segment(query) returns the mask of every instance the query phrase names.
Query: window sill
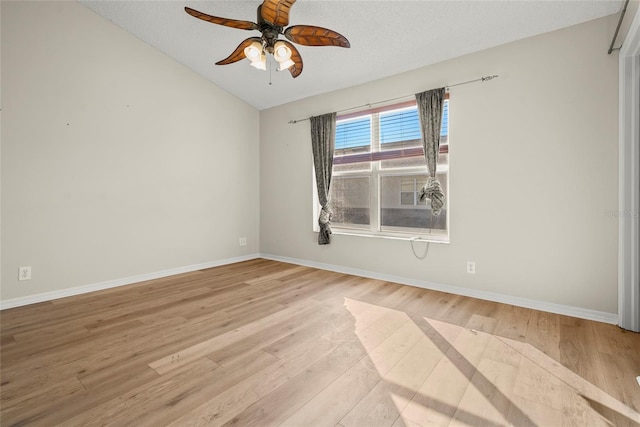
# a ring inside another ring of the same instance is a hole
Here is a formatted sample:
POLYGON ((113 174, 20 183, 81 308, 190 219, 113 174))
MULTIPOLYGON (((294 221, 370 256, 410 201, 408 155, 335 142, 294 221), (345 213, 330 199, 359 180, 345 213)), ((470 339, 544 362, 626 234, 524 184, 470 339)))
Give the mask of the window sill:
POLYGON ((412 241, 429 243, 450 244, 449 236, 443 235, 435 235, 423 234, 409 235, 405 233, 381 232, 372 232, 365 230, 343 229, 335 227, 332 227, 332 234, 337 235, 342 235, 372 238, 376 238, 394 240, 412 241))

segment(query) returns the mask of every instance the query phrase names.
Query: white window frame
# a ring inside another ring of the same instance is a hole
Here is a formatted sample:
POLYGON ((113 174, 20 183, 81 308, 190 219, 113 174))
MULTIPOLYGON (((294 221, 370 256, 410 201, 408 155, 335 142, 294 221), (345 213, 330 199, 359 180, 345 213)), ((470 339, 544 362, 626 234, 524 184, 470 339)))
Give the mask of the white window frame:
MULTIPOLYGON (((332 174, 332 182, 334 177, 348 177, 352 178, 365 177, 370 179, 370 225, 351 225, 347 227, 339 223, 331 223, 332 234, 393 239, 410 240, 418 237, 422 240, 437 243, 450 243, 450 232, 451 228, 450 219, 451 202, 449 196, 449 166, 452 158, 449 154, 447 165, 438 165, 438 175, 446 173, 446 185, 447 193, 445 197, 447 201, 446 218, 447 230, 423 229, 382 226, 380 216, 381 210, 380 189, 382 177, 424 175, 428 175, 428 170, 426 165, 418 167, 389 168, 382 169, 379 161, 370 161, 371 170, 363 171, 344 171, 336 172, 334 167, 332 174)), ((379 125, 380 112, 371 113, 364 111, 356 117, 371 115, 371 152, 380 151, 379 125)), ((313 198, 314 202, 313 217, 313 230, 319 233, 318 218, 321 207, 318 201, 315 174, 313 174, 313 198)), ((350 117, 343 120, 347 120, 355 117, 350 117)), ((340 116, 336 120, 341 121, 340 116)), ((404 108, 414 108, 410 106, 404 108)))

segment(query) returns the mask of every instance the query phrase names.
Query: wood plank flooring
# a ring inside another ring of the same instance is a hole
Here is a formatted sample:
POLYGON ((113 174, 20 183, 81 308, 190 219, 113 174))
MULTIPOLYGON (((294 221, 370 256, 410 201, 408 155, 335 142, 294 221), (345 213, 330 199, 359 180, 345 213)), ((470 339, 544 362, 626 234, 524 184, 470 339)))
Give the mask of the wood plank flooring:
POLYGON ((0 425, 5 426, 206 426, 425 426, 429 425, 474 426, 640 426, 640 335, 621 330, 615 326, 385 282, 272 261, 258 259, 0 312, 1 344, 0 425))

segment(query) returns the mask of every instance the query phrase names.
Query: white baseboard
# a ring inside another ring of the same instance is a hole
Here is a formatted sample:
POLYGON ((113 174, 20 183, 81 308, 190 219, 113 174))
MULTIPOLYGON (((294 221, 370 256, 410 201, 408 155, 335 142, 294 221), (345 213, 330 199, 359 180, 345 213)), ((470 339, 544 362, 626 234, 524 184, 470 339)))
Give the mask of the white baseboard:
POLYGON ((259 254, 251 254, 237 257, 219 260, 198 264, 170 269, 144 274, 75 287, 56 291, 49 292, 12 299, 0 301, 0 310, 63 298, 76 295, 128 285, 139 282, 161 278, 194 271, 225 265, 260 258, 259 254))
POLYGON ((40 294, 0 301, 0 310, 12 308, 102 290, 170 276, 254 259, 261 258, 284 262, 326 270, 376 279, 481 299, 585 319, 612 324, 618 324, 618 314, 604 312, 572 306, 568 306, 524 298, 442 284, 347 267, 261 253, 242 256, 144 274, 40 294))
POLYGON ((465 296, 527 308, 611 324, 618 324, 618 317, 617 313, 604 312, 577 307, 558 304, 525 298, 447 285, 398 276, 341 266, 261 253, 260 258, 284 262, 347 274, 359 276, 386 281, 465 296))

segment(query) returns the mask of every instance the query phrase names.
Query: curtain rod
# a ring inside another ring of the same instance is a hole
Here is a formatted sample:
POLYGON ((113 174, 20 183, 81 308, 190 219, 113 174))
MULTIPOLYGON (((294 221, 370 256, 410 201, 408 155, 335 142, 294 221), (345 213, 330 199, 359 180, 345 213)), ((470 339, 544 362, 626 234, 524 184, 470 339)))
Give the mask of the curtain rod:
MULTIPOLYGON (((366 107, 370 107, 373 105, 381 104, 406 98, 407 98, 413 95, 407 95, 403 96, 370 103, 337 111, 336 113, 341 113, 349 111, 366 107)), ((452 84, 445 86, 447 90, 452 87, 464 85, 477 82, 483 82, 491 80, 500 76, 496 75, 491 75, 489 76, 481 77, 479 78, 463 82, 452 84)), ((301 119, 291 120, 287 123, 291 124, 295 124, 304 121, 310 120, 310 117, 301 119)))
POLYGON ((608 50, 608 54, 611 54, 614 50, 618 51, 622 48, 621 47, 617 48, 614 48, 614 45, 617 38, 620 27, 625 15, 629 1, 630 0, 626 0, 626 1, 620 15, 618 23, 610 46, 608 50))

